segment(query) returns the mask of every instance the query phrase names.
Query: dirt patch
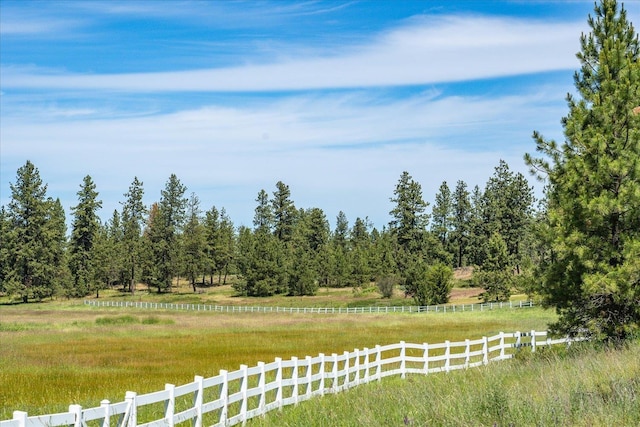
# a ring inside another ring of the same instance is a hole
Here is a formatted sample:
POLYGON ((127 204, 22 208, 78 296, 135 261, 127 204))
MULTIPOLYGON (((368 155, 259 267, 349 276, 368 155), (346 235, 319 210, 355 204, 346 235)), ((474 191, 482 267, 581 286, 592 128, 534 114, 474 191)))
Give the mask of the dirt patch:
POLYGON ((481 288, 454 288, 451 292, 450 296, 450 300, 453 304, 457 300, 467 299, 472 298, 478 297, 484 290, 481 288))
POLYGON ((472 266, 462 267, 454 269, 454 278, 458 280, 468 280, 472 277, 474 269, 472 266))

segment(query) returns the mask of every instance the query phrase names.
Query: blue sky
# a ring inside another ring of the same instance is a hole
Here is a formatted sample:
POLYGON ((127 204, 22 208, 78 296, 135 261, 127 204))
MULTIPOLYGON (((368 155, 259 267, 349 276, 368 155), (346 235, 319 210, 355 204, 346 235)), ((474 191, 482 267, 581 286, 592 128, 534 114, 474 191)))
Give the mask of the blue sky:
MULTIPOLYGON (((202 209, 225 208, 235 224, 251 226, 257 194, 262 188, 271 194, 279 180, 288 185, 297 208, 323 208, 333 228, 338 211, 343 210, 350 222, 366 217, 379 229, 388 223, 393 189, 404 170, 422 185, 424 199, 431 202, 443 180, 453 189, 457 180, 483 187, 501 158, 514 170, 525 174, 540 195, 541 187, 528 173, 521 157, 535 148, 531 135, 534 130, 561 141, 560 118, 566 114, 565 95, 572 90, 580 33, 588 31, 587 17, 593 10, 593 1, 122 1, 0 0, 0 204, 7 205, 17 169, 29 159, 37 166, 51 196, 60 198, 69 216, 84 175, 91 175, 103 202, 101 217, 108 220, 136 175, 144 184, 146 204, 154 203, 172 172, 200 199, 202 209)), ((628 17, 640 25, 640 2, 627 2, 628 17)))

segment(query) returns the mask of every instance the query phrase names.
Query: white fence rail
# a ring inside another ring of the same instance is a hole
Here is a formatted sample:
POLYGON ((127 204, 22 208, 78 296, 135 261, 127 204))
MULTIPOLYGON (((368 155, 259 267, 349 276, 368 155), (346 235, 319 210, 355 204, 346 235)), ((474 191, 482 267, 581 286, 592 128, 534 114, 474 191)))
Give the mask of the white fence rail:
POLYGON ((547 338, 547 332, 530 331, 526 333, 501 333, 496 336, 458 342, 412 344, 403 342, 337 354, 283 360, 279 358, 270 363, 259 362, 254 368, 241 365, 239 370, 231 372, 223 370, 216 376, 207 379, 197 375, 192 383, 179 386, 167 384, 164 390, 139 395, 127 390, 124 402, 114 403, 104 400, 99 407, 84 409, 78 405, 70 405, 68 412, 30 417, 24 411, 15 411, 11 420, 0 421, 0 427, 55 427, 62 426, 85 427, 173 427, 177 424, 191 421, 192 427, 236 425, 274 410, 328 393, 336 393, 364 383, 380 380, 385 377, 399 375, 403 378, 408 374, 426 374, 478 367, 492 362, 512 358, 518 349, 529 346, 534 353, 537 347, 571 342, 576 340, 547 338))
POLYGON ((444 313, 450 313, 470 311, 482 311, 506 308, 530 308, 534 306, 533 301, 507 302, 497 302, 478 304, 441 305, 427 306, 379 306, 357 307, 275 307, 253 306, 223 306, 203 304, 168 303, 133 301, 109 301, 85 300, 83 304, 98 307, 115 307, 130 308, 176 310, 221 312, 228 313, 289 313, 344 314, 393 313, 423 313, 427 312, 444 313))

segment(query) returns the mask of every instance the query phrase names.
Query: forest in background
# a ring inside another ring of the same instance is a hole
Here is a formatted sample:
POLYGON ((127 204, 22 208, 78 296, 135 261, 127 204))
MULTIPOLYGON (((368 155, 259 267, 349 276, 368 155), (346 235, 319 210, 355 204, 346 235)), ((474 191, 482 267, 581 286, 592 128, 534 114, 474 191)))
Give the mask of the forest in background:
POLYGON ((114 286, 133 293, 140 282, 160 292, 169 292, 179 276, 188 279, 195 293, 198 287, 225 284, 230 273, 241 278, 233 284, 238 294, 251 296, 290 295, 313 295, 320 286, 361 288, 375 282, 383 296, 389 296, 398 285, 421 306, 447 302, 455 267, 473 266, 479 270, 474 279, 476 285, 485 287, 484 299, 488 301, 508 300, 513 285, 524 286, 542 252, 536 241, 533 191, 522 174, 512 172, 504 161, 500 162, 482 190, 477 186, 470 191, 464 181, 458 181, 452 190, 446 182, 441 183, 432 208, 424 200, 420 184, 407 172, 402 173, 393 193, 389 224, 380 230, 372 226, 366 218, 357 218, 351 224, 343 212, 338 214, 333 227, 321 208, 297 208, 288 185, 278 181, 271 195, 263 188, 257 195, 252 227, 236 227, 223 208, 213 206, 204 211, 196 193, 187 194, 187 189, 175 174, 169 177, 158 201, 148 206, 143 205, 144 185, 136 177, 123 197, 121 210, 115 210, 107 221, 101 222, 99 193, 91 177, 85 177, 77 194, 79 203, 72 208, 69 231, 66 214, 59 201, 50 196, 36 166, 28 161, 17 171, 16 182, 11 184, 12 201, 0 210, 2 240, 0 280, 0 291, 26 302, 54 296, 83 297, 114 286), (20 270, 31 271, 29 281, 20 280, 20 270), (18 245, 21 239, 29 239, 32 245, 18 245))

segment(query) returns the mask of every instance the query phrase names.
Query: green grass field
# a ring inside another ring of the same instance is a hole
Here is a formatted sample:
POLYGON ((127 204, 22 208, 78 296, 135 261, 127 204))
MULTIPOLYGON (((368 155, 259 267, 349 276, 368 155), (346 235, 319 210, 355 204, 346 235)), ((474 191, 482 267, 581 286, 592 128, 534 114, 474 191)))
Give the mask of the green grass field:
MULTIPOLYGON (((237 370, 240 364, 255 365, 258 361, 271 362, 275 357, 290 358, 327 354, 399 341, 432 343, 493 335, 501 331, 545 330, 548 323, 556 319, 554 313, 537 308, 457 313, 384 314, 238 314, 87 307, 80 301, 51 301, 43 303, 20 305, 0 305, 0 419, 10 419, 14 410, 22 410, 34 415, 65 411, 72 402, 87 407, 98 406, 101 400, 122 401, 127 390, 145 393, 163 389, 166 382, 181 385, 192 381, 194 375, 215 376, 220 369, 237 370)), ((466 425, 470 424, 505 425, 515 419, 516 425, 549 424, 549 409, 542 416, 533 410, 539 400, 548 406, 560 380, 568 390, 556 406, 566 411, 567 403, 577 399, 583 407, 579 412, 588 413, 594 400, 603 400, 599 412, 621 414, 615 420, 637 419, 637 411, 606 410, 607 402, 626 397, 637 403, 639 367, 629 368, 638 352, 637 345, 622 353, 613 353, 605 358, 594 352, 561 357, 531 358, 494 364, 482 369, 456 373, 386 380, 381 383, 363 386, 339 395, 316 399, 251 422, 261 425, 402 425, 405 421, 414 425, 466 425), (593 367, 598 372, 577 375, 570 367, 593 367), (520 400, 527 395, 533 399, 527 411, 518 409, 520 400), (617 391, 605 392, 619 383, 627 391, 618 396, 617 391), (570 382, 583 376, 588 384, 570 382), (514 415, 518 410, 524 414, 519 419, 514 415), (463 414, 460 405, 471 408, 463 414)), ((264 301, 234 297, 228 287, 219 287, 199 295, 183 290, 161 295, 139 292, 132 296, 113 291, 104 294, 101 299, 199 303, 229 305, 316 306, 346 306, 371 300, 375 304, 402 304, 402 295, 386 301, 374 293, 353 294, 351 290, 321 290, 317 297, 292 298, 274 297, 264 301)), ((471 289, 455 289, 452 303, 478 302, 471 289)), ((579 425, 580 414, 557 419, 579 425)))
MULTIPOLYGON (((63 411, 73 402, 85 407, 98 406, 101 399, 122 401, 126 390, 144 393, 163 389, 165 383, 182 384, 192 382, 194 375, 215 376, 220 369, 235 370, 241 364, 254 365, 259 361, 271 362, 276 356, 284 358, 314 356, 321 352, 330 353, 396 342, 439 342, 492 335, 500 331, 543 329, 555 317, 552 312, 539 309, 498 310, 484 313, 347 315, 301 314, 227 314, 86 307, 79 301, 52 301, 38 304, 0 306, 0 400, 0 419, 11 418, 13 410, 24 410, 33 415, 63 411)), ((317 297, 296 298, 274 297, 264 305, 315 306, 322 304, 341 306, 357 297, 348 298, 352 290, 331 291, 317 297)), ((176 295, 158 295, 139 292, 131 300, 177 299, 176 295)), ((206 301, 233 297, 207 294, 197 296, 206 301)), ((235 299, 234 304, 257 305, 257 301, 235 299)), ((115 291, 105 299, 120 299, 115 291)), ((368 294, 361 299, 376 297, 368 294)))

